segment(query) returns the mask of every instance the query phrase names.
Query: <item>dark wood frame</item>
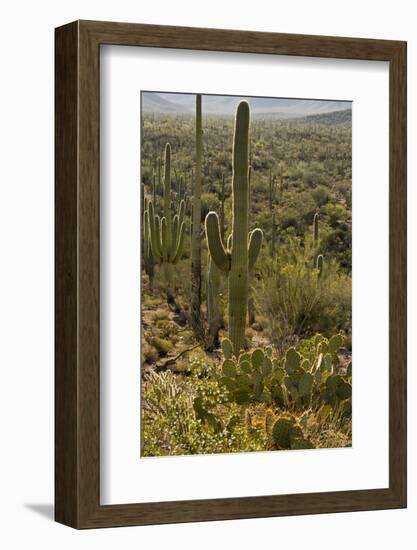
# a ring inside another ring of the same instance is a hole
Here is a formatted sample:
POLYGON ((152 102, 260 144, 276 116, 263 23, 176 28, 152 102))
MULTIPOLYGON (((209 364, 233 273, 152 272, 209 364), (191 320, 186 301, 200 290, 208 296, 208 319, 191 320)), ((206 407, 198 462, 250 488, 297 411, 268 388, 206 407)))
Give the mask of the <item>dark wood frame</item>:
POLYGON ((102 22, 77 21, 56 29, 56 104, 56 371, 56 415, 55 520, 76 528, 90 528, 199 521, 398 508, 406 507, 406 42, 268 33, 102 22), (99 51, 102 44, 109 44, 331 58, 389 61, 390 97, 390 154, 389 333, 389 488, 319 493, 118 505, 100 505, 99 494, 99 240, 99 51))

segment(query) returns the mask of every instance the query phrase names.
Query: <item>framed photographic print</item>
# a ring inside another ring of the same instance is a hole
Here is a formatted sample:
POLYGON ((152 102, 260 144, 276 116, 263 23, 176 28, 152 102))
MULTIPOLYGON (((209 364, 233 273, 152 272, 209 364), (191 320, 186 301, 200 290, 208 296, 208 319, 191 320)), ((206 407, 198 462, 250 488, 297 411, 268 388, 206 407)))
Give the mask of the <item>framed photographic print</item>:
POLYGON ((56 520, 75 529, 396 508, 406 507, 406 46, 405 42, 84 21, 78 21, 56 29, 56 520))

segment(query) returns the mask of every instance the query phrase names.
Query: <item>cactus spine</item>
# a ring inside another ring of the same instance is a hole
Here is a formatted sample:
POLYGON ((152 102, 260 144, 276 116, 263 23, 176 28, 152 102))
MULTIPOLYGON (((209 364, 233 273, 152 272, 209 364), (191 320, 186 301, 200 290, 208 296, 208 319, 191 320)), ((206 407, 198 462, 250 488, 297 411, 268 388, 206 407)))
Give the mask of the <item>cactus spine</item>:
POLYGON ((233 216, 232 231, 234 236, 230 240, 230 248, 225 249, 220 233, 219 218, 215 212, 209 212, 205 221, 207 241, 212 260, 220 270, 228 274, 229 333, 229 337, 232 343, 234 352, 237 356, 244 345, 247 310, 249 270, 253 267, 259 254, 262 241, 262 232, 258 227, 248 235, 249 188, 248 183, 248 143, 250 112, 248 103, 242 100, 237 109, 235 123, 233 154, 233 177, 232 182, 233 216))
POLYGON ((196 169, 193 192, 192 227, 191 250, 191 306, 190 310, 191 324, 195 336, 199 341, 204 341, 204 332, 201 321, 201 202, 202 180, 202 97, 197 93, 196 100, 196 169))
POLYGON ((162 218, 156 215, 153 202, 149 200, 148 209, 148 217, 149 232, 151 239, 152 254, 155 260, 163 265, 164 269, 167 287, 167 299, 168 303, 175 303, 174 294, 171 288, 172 272, 172 266, 176 264, 182 255, 184 247, 185 237, 185 202, 181 201, 178 214, 172 216, 171 207, 171 148, 168 142, 165 149, 164 195, 163 198, 163 210, 164 214, 162 218))

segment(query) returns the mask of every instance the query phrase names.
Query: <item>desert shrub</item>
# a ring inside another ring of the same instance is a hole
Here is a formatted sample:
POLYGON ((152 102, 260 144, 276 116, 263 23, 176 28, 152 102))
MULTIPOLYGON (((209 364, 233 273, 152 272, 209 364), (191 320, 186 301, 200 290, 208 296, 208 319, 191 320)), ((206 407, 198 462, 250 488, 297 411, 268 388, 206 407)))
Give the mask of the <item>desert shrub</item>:
POLYGON ((150 313, 150 318, 151 316, 152 321, 156 322, 161 320, 165 320, 168 319, 169 315, 169 311, 166 309, 162 308, 158 308, 150 313))
POLYGON ((153 372, 145 376, 142 397, 143 402, 142 409, 142 423, 143 429, 142 452, 143 456, 152 456, 173 454, 173 446, 171 440, 173 434, 180 438, 183 434, 187 434, 194 419, 192 412, 192 397, 181 390, 181 386, 172 372, 167 371, 159 374, 153 372))
POLYGON ((298 237, 290 237, 287 247, 279 247, 275 259, 265 258, 258 270, 260 274, 255 286, 255 295, 258 309, 267 322, 266 331, 272 343, 282 351, 292 344, 296 343, 300 337, 318 332, 328 335, 339 330, 349 330, 351 320, 351 281, 348 276, 338 272, 336 263, 324 261, 323 273, 320 278, 316 266, 317 249, 308 237, 302 242, 298 237))
POLYGON ((312 195, 318 207, 320 207, 324 205, 328 202, 329 198, 329 193, 327 189, 323 186, 318 186, 312 193, 312 195))
POLYGON ((351 331, 352 315, 352 282, 350 277, 342 272, 338 272, 333 262, 328 267, 329 273, 323 277, 323 282, 316 305, 310 312, 306 325, 306 333, 320 332, 327 335, 337 331, 342 331, 347 334, 351 331))
POLYGON ((201 219, 203 223, 208 213, 213 210, 215 211, 219 211, 220 202, 217 194, 213 193, 202 193, 201 198, 201 219))
POLYGON ((303 175, 303 182, 312 187, 315 187, 323 182, 324 178, 324 171, 322 163, 315 162, 308 165, 310 166, 308 168, 303 175))
POLYGON ((337 225, 336 229, 328 231, 322 240, 321 245, 321 251, 327 256, 337 259, 340 264, 348 273, 351 271, 352 257, 351 238, 352 240, 351 227, 345 223, 341 223, 337 225))
POLYGON ((164 297, 161 295, 154 293, 155 294, 150 294, 144 290, 142 294, 142 307, 153 308, 151 307, 159 306, 164 303, 164 297))
POLYGON ((344 199, 348 208, 351 209, 352 203, 351 205, 352 195, 352 189, 351 182, 347 181, 341 181, 336 184, 336 188, 338 192, 344 199))
POLYGON ((172 341, 176 340, 176 337, 178 333, 178 327, 175 323, 170 321, 166 319, 161 319, 156 322, 156 326, 159 332, 159 336, 165 339, 169 338, 172 341))
POLYGON ((153 363, 157 361, 159 357, 159 354, 157 350, 152 346, 146 342, 142 342, 142 347, 141 351, 142 359, 143 362, 153 363))
POLYGON ((350 216, 350 212, 341 204, 327 203, 323 208, 324 214, 328 217, 329 223, 332 227, 336 227, 340 223, 348 221, 350 216))
POLYGON ((202 374, 202 370, 195 369, 196 373, 186 379, 178 382, 178 377, 169 371, 160 374, 152 373, 146 376, 143 386, 143 404, 142 420, 143 426, 142 455, 147 456, 198 454, 261 450, 265 447, 266 436, 260 430, 247 431, 238 406, 227 402, 227 392, 219 385, 215 376, 202 374))
POLYGON ((284 230, 290 226, 295 228, 298 233, 303 233, 308 225, 312 223, 315 214, 317 210, 317 206, 310 192, 303 191, 298 193, 294 193, 289 197, 288 202, 281 214, 281 226, 284 230))
MULTIPOLYGON (((185 310, 189 300, 190 284, 184 283, 189 281, 189 260, 187 256, 189 252, 188 240, 186 238, 186 244, 184 248, 184 258, 177 263, 171 273, 172 278, 170 282, 172 288, 175 294, 175 299, 185 310)), ((154 304, 163 305, 151 313, 152 319, 155 321, 169 318, 169 311, 166 306, 166 281, 163 266, 157 265, 155 270, 154 283, 154 288, 153 293, 159 298, 154 304)), ((143 292, 145 305, 149 305, 150 301, 147 297, 145 292, 143 292)))
POLYGON ((255 334, 256 334, 255 330, 251 327, 246 327, 245 331, 245 335, 248 340, 251 341, 255 334))
POLYGON ((159 354, 163 356, 168 354, 172 349, 173 348, 173 344, 168 340, 158 337, 153 337, 151 341, 154 347, 159 353, 159 354))

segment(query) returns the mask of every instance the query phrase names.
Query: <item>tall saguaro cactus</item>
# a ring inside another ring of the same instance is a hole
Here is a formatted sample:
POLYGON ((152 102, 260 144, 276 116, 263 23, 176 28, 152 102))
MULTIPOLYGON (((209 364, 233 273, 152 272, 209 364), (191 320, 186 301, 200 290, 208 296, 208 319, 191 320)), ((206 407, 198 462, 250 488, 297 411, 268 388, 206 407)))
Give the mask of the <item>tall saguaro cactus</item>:
POLYGON ((190 314, 191 324, 194 334, 198 340, 204 341, 204 331, 201 320, 201 219, 201 202, 202 180, 202 99, 200 94, 196 95, 196 146, 195 175, 193 191, 191 251, 191 301, 190 314))
POLYGON ((172 266, 176 264, 182 255, 184 247, 185 237, 185 202, 181 201, 178 214, 172 216, 171 207, 171 148, 168 142, 165 149, 164 195, 163 200, 164 210, 164 214, 161 219, 155 212, 153 202, 149 200, 148 209, 149 231, 151 239, 152 253, 155 260, 162 265, 164 269, 167 288, 167 299, 168 303, 175 303, 174 293, 171 287, 172 277, 172 266))
POLYGON ((230 247, 225 248, 220 233, 219 218, 215 212, 208 212, 205 223, 207 241, 211 258, 218 268, 228 275, 229 331, 229 337, 232 343, 234 353, 238 354, 244 346, 248 296, 248 284, 249 272, 255 263, 260 251, 262 240, 262 229, 256 228, 248 235, 249 188, 248 179, 248 144, 250 113, 249 106, 246 101, 242 101, 237 108, 235 123, 233 154, 233 170, 232 187, 233 209, 232 239, 230 239, 230 247))

